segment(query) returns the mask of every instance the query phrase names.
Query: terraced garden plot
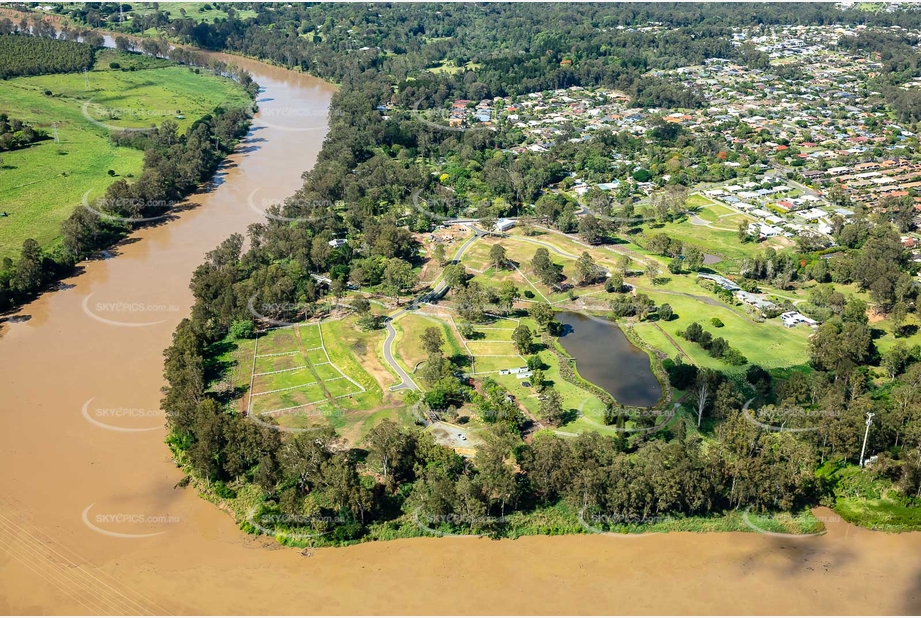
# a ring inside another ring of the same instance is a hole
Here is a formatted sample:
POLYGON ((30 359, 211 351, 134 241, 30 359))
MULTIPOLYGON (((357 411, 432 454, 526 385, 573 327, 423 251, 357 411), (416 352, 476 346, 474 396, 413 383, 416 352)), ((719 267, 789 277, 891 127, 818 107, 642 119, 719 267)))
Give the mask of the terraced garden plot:
POLYGON ((305 366, 306 362, 302 355, 298 352, 294 352, 289 354, 268 356, 260 356, 256 358, 254 373, 259 374, 292 369, 305 366))
POLYGON ((511 341, 512 335, 514 328, 502 328, 484 327, 476 326, 474 330, 477 334, 471 339, 465 340, 468 342, 506 342, 511 341))
POLYGON ((340 371, 336 367, 329 363, 320 363, 314 364, 314 368, 320 379, 325 381, 341 377, 342 375, 340 371))
POLYGON ((486 356, 493 356, 497 355, 518 357, 518 353, 514 345, 508 341, 467 341, 467 345, 475 357, 486 356))
POLYGON ((321 385, 315 384, 309 386, 252 397, 250 405, 252 414, 263 414, 270 412, 327 401, 321 385))
POLYGON ((319 325, 313 323, 311 324, 304 324, 299 326, 301 340, 304 347, 309 350, 322 347, 319 325))
POLYGON ((499 318, 483 326, 482 328, 500 329, 512 331, 520 325, 521 321, 517 319, 509 318, 499 318))
POLYGON ((349 380, 343 377, 324 382, 325 387, 333 397, 340 397, 353 394, 360 392, 360 388, 349 380))
POLYGON ((308 367, 289 371, 255 376, 253 383, 253 394, 257 395, 261 393, 316 383, 318 381, 308 367))
POLYGON ((325 350, 321 349, 307 349, 306 352, 306 357, 310 364, 315 365, 329 362, 329 358, 325 350))
POLYGON ((495 356, 491 357, 487 356, 476 357, 474 362, 473 371, 477 373, 496 372, 502 370, 522 367, 526 364, 518 355, 513 356, 495 356))
POLYGON ((291 411, 272 414, 272 418, 276 421, 279 426, 290 429, 303 429, 311 427, 324 427, 330 425, 330 418, 327 414, 315 407, 307 407, 291 411))
POLYGON ((258 355, 261 356, 286 352, 296 352, 298 348, 297 340, 291 328, 279 328, 268 331, 258 339, 258 355))
POLYGON ((339 418, 333 423, 330 415, 345 415, 338 401, 341 397, 344 408, 361 410, 379 405, 381 394, 378 384, 366 373, 352 355, 339 344, 342 339, 342 324, 334 323, 328 338, 333 343, 332 356, 323 346, 324 342, 320 324, 312 323, 270 330, 258 339, 258 356, 247 363, 252 369, 253 386, 249 398, 249 409, 252 414, 273 416, 284 427, 289 422, 296 423, 293 427, 315 424, 314 417, 324 419, 334 426, 355 424, 358 420, 339 418))

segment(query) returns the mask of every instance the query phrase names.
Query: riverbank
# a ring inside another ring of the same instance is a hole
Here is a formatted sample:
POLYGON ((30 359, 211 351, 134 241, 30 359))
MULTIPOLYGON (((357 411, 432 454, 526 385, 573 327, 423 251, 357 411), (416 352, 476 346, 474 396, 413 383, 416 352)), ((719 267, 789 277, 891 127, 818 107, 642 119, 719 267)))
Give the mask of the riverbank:
POLYGON ((626 538, 603 535, 544 536, 494 541, 487 539, 410 539, 301 553, 262 537, 245 536, 229 518, 190 489, 174 489, 183 476, 169 459, 159 409, 163 349, 192 304, 187 281, 204 256, 228 235, 264 218, 258 208, 299 188, 303 169, 310 167, 324 137, 325 112, 332 89, 317 80, 249 62, 245 65, 266 89, 259 104, 269 123, 257 116, 250 134, 225 167, 213 191, 191 197, 196 207, 181 213, 171 225, 139 231, 115 259, 90 263, 83 273, 66 281, 68 288, 24 306, 0 344, 0 371, 9 396, 0 401, 0 462, 8 472, 0 480, 0 610, 7 614, 169 613, 182 614, 606 614, 745 613, 792 614, 919 613, 921 535, 884 535, 829 521, 826 536, 791 539, 748 533, 708 535, 684 533, 626 538), (294 117, 279 114, 293 101, 305 112, 294 117), (143 517, 143 521, 114 521, 124 514, 143 517), (279 117, 299 124, 279 129, 279 117), (144 307, 136 312, 107 307, 144 307))
POLYGON ((7 178, 13 184, 5 197, 9 199, 10 217, 3 223, 7 231, 0 252, 11 258, 26 238, 38 240, 37 254, 23 254, 0 274, 0 311, 7 311, 42 292, 50 290, 62 278, 73 274, 87 257, 119 244, 140 226, 169 222, 179 201, 208 184, 251 124, 243 111, 256 99, 257 86, 247 80, 233 80, 202 74, 166 60, 97 49, 93 71, 80 75, 71 73, 17 78, 5 82, 6 91, 0 98, 15 115, 45 128, 54 121, 54 141, 6 154, 7 178), (169 142, 150 139, 151 118, 158 125, 169 119, 179 128, 169 142), (162 162, 171 158, 195 166, 194 176, 162 162), (123 102, 123 91, 131 91, 138 101, 123 102), (145 152, 156 151, 158 156, 141 161, 145 152), (194 126, 199 133, 191 141, 188 136, 194 126))
POLYGON ((189 475, 188 483, 200 496, 231 517, 243 532, 258 537, 268 537, 285 546, 300 548, 344 547, 364 543, 428 537, 472 537, 496 540, 538 536, 615 535, 626 539, 655 534, 694 533, 746 533, 782 536, 793 539, 826 534, 826 520, 839 519, 837 515, 818 515, 807 509, 797 513, 752 513, 746 510, 692 516, 649 513, 629 517, 601 512, 592 509, 579 509, 563 502, 526 511, 513 511, 504 516, 484 517, 475 522, 465 521, 463 517, 430 517, 416 509, 397 518, 369 526, 367 535, 358 539, 336 538, 335 531, 312 520, 309 527, 295 524, 278 513, 273 502, 267 502, 262 491, 256 485, 215 486, 189 475))

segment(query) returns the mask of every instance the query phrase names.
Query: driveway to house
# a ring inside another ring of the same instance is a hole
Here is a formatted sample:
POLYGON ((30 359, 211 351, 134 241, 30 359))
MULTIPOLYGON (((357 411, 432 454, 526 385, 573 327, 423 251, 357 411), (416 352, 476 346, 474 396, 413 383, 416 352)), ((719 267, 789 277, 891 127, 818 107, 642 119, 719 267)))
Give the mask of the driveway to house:
MULTIPOLYGON (((412 300, 406 308, 400 310, 386 318, 387 335, 383 347, 384 358, 401 379, 400 384, 390 387, 390 391, 405 390, 421 390, 409 374, 397 363, 393 355, 393 343, 397 334, 392 322, 404 314, 417 308, 421 302, 425 302, 430 299, 438 298, 447 292, 449 286, 442 278, 431 292, 423 294, 412 300)), ((466 252, 478 239, 488 233, 475 227, 471 222, 465 220, 452 222, 467 224, 473 230, 474 235, 467 239, 458 249, 451 263, 458 263, 466 252)))

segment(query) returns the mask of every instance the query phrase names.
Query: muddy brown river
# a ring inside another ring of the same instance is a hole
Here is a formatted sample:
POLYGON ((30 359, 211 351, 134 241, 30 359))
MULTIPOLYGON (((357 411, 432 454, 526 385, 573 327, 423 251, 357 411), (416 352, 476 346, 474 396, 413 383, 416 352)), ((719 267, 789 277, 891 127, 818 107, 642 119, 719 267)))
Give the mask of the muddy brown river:
POLYGON ((875 534, 832 520, 824 537, 794 539, 757 534, 673 534, 634 538, 590 535, 495 541, 472 539, 418 539, 318 550, 310 556, 240 532, 231 518, 187 489, 173 488, 183 476, 171 461, 158 404, 162 383, 162 352, 192 302, 187 282, 206 251, 261 217, 260 208, 295 191, 321 146, 332 87, 313 78, 239 59, 265 88, 252 132, 218 177, 215 187, 189 200, 192 206, 168 223, 138 232, 109 259, 86 263, 83 272, 65 281, 65 289, 42 296, 0 327, 0 609, 3 613, 130 614, 549 613, 918 613, 921 578, 921 535, 875 534))

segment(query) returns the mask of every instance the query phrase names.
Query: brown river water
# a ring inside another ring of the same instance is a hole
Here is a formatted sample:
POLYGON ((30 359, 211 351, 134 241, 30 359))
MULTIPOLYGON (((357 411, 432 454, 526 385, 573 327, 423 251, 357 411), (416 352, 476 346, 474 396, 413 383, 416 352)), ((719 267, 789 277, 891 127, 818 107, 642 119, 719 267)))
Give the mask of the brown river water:
POLYGON ((260 206, 293 193, 321 146, 332 87, 313 78, 237 58, 265 88, 253 131, 220 174, 215 187, 190 199, 191 206, 169 223, 137 232, 111 259, 90 262, 59 291, 43 295, 0 328, 0 613, 171 614, 594 613, 918 613, 921 581, 921 534, 876 534, 842 523, 829 511, 828 535, 794 539, 754 533, 657 535, 633 538, 593 535, 505 540, 424 538, 314 551, 311 556, 241 532, 231 518, 187 489, 173 488, 183 476, 171 461, 159 408, 163 351, 192 301, 187 282, 204 255, 224 238, 261 219, 260 206))

